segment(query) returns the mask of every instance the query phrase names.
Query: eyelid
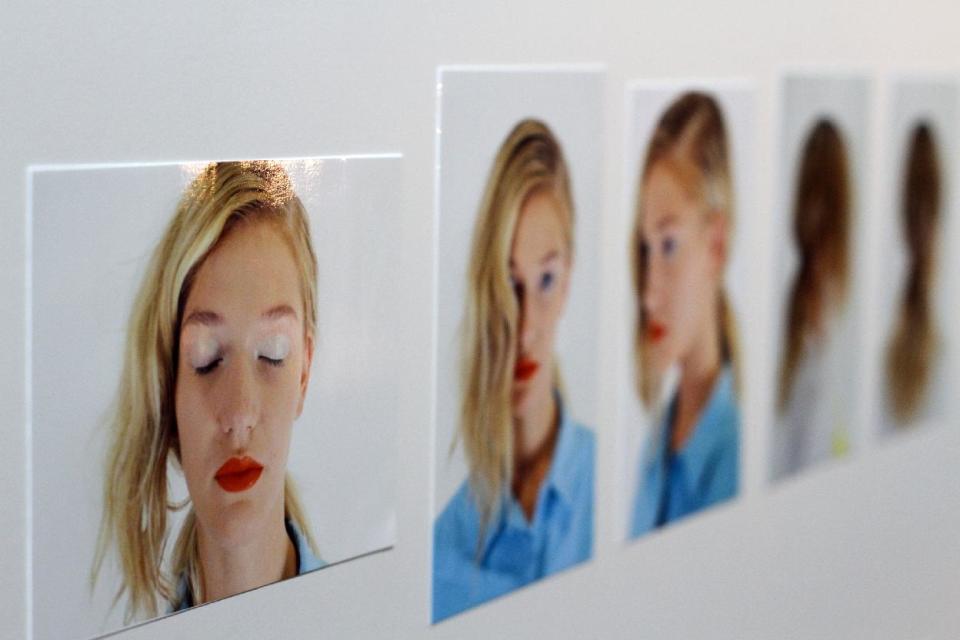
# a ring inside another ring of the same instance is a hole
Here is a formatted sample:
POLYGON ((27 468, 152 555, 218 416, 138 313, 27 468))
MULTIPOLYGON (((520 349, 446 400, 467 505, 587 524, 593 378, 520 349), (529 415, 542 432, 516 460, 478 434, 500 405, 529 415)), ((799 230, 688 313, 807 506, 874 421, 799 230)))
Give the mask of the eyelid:
POLYGON ((222 359, 222 349, 220 343, 214 338, 210 336, 202 336, 191 343, 188 349, 188 360, 190 365, 195 369, 200 369, 208 367, 215 361, 222 359))
POLYGON ((279 361, 288 357, 291 350, 291 339, 285 334, 276 334, 267 338, 259 343, 256 352, 258 357, 262 357, 268 360, 279 361))

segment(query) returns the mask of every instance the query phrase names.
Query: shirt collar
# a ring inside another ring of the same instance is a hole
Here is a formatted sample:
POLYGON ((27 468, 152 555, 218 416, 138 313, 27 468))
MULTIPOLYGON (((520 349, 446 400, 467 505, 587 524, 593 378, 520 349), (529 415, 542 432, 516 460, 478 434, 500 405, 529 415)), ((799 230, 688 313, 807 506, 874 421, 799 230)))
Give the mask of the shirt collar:
POLYGON ((483 555, 486 555, 500 531, 507 527, 522 529, 527 529, 536 526, 549 495, 554 494, 565 504, 573 503, 575 492, 575 473, 576 459, 575 426, 571 417, 565 409, 560 393, 555 390, 554 394, 559 414, 559 431, 549 470, 539 491, 532 523, 528 522, 509 487, 505 487, 504 494, 501 504, 500 516, 495 525, 486 536, 483 547, 483 555))
MULTIPOLYGON (((732 421, 725 416, 736 406, 732 372, 730 366, 724 366, 715 383, 708 401, 692 433, 681 449, 674 454, 683 464, 692 487, 698 487, 715 450, 723 447, 730 437, 728 426, 732 421)), ((676 407, 676 395, 665 417, 664 427, 661 431, 660 452, 664 455, 669 445, 669 425, 673 418, 676 407)))
POLYGON ((318 558, 311 547, 307 538, 298 526, 290 517, 285 519, 285 525, 287 533, 293 544, 297 555, 297 568, 296 575, 301 575, 322 567, 324 563, 318 558))

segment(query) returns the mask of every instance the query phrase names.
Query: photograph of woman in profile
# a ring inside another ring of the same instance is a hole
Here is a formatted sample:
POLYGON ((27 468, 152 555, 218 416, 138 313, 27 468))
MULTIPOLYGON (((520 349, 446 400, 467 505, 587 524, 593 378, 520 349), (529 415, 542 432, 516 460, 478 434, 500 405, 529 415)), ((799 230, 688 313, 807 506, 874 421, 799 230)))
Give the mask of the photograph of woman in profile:
POLYGON ((119 388, 112 414, 104 479, 101 530, 91 578, 94 584, 108 555, 114 555, 122 577, 115 599, 126 599, 126 622, 206 603, 322 567, 307 521, 286 469, 293 424, 303 409, 316 331, 316 259, 311 243, 307 216, 282 165, 267 161, 214 163, 205 167, 188 187, 147 268, 130 317, 119 388), (168 496, 168 469, 180 469, 187 483, 189 509, 167 562, 165 551, 170 533, 168 514, 180 508, 168 496))
POLYGON ((793 214, 793 235, 799 260, 790 289, 785 315, 778 398, 778 419, 773 431, 772 476, 774 480, 793 474, 807 466, 845 453, 849 446, 848 412, 837 390, 849 389, 852 381, 845 378, 848 365, 840 345, 846 333, 851 213, 851 192, 846 143, 839 127, 830 118, 822 118, 814 123, 803 144, 797 177, 793 214))
POLYGON ((941 200, 941 175, 936 138, 932 126, 924 121, 916 124, 910 131, 902 192, 901 221, 904 243, 908 253, 907 272, 899 299, 894 327, 887 346, 886 365, 886 382, 888 406, 894 428, 904 428, 928 411, 929 389, 939 361, 940 341, 933 302, 933 294, 941 200))
POLYGON ((559 367, 554 354, 555 335, 568 298, 574 258, 574 212, 569 175, 559 142, 544 123, 526 119, 515 126, 500 147, 489 175, 473 232, 462 337, 459 441, 464 449, 470 473, 435 522, 433 562, 433 618, 435 622, 588 559, 592 551, 594 451, 593 432, 574 422, 564 402, 559 367))
POLYGON ((674 100, 660 117, 649 143, 639 177, 635 220, 631 241, 633 277, 638 315, 634 336, 635 372, 639 397, 658 424, 651 431, 639 464, 639 485, 635 493, 629 533, 633 538, 737 495, 739 479, 740 411, 738 405, 738 354, 734 314, 723 284, 734 217, 734 198, 729 145, 722 111, 713 96, 699 92, 686 92, 674 100), (679 375, 676 389, 666 401, 664 380, 672 368, 679 375))

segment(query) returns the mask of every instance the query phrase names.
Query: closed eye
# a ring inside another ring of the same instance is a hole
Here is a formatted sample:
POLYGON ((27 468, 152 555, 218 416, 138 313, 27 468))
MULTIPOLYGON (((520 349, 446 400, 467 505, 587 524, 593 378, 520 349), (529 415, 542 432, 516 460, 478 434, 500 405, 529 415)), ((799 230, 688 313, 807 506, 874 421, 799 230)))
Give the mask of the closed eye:
POLYGON ((222 361, 222 357, 216 358, 206 365, 195 367, 195 371, 197 374, 202 376, 211 373, 222 361))
POLYGON ((259 359, 262 361, 270 365, 270 366, 279 367, 283 366, 285 361, 283 358, 274 359, 260 354, 259 359))

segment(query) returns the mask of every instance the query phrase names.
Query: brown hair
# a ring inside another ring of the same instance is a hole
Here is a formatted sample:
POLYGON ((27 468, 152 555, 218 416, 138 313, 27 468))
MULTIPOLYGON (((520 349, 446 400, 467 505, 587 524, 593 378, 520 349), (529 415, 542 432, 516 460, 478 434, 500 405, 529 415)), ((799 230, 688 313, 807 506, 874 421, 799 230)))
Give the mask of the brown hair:
POLYGON ((851 194, 846 145, 840 130, 831 119, 820 118, 807 135, 800 161, 793 210, 793 230, 800 263, 790 291, 784 334, 785 353, 780 372, 778 408, 783 411, 787 403, 796 368, 803 352, 804 338, 820 326, 831 306, 842 304, 846 298, 849 275, 849 240, 851 221, 851 194))
POLYGON ((500 146, 486 184, 473 231, 467 279, 467 292, 461 351, 461 395, 459 436, 462 440, 469 467, 469 480, 480 514, 479 544, 501 500, 504 487, 510 487, 513 470, 513 421, 510 402, 515 361, 519 311, 509 272, 510 249, 520 211, 531 195, 547 190, 560 204, 560 223, 566 245, 572 256, 574 216, 569 176, 560 144, 545 123, 527 118, 517 124, 500 146))
MULTIPOLYGON (((643 248, 642 225, 644 214, 644 188, 654 166, 661 161, 670 161, 681 175, 692 196, 705 205, 709 212, 726 216, 731 223, 727 225, 727 234, 732 230, 735 207, 732 174, 725 122, 719 105, 712 96, 701 92, 686 92, 676 99, 661 116, 649 143, 638 181, 634 223, 631 239, 631 258, 634 288, 637 298, 639 313, 634 335, 635 370, 638 392, 646 407, 653 407, 659 395, 663 377, 649 365, 646 345, 647 319, 642 302, 646 286, 646 256, 643 248)), ((722 287, 719 293, 718 322, 720 326, 721 359, 733 365, 735 381, 739 381, 738 360, 738 343, 735 317, 726 292, 722 287)))
POLYGON ((902 292, 894 331, 888 344, 886 365, 887 385, 894 415, 903 424, 915 415, 925 395, 930 377, 930 364, 938 339, 930 297, 934 274, 936 229, 940 218, 941 196, 941 172, 936 143, 931 126, 925 122, 918 122, 911 131, 903 185, 901 209, 904 236, 909 253, 909 264, 905 286, 902 292))

